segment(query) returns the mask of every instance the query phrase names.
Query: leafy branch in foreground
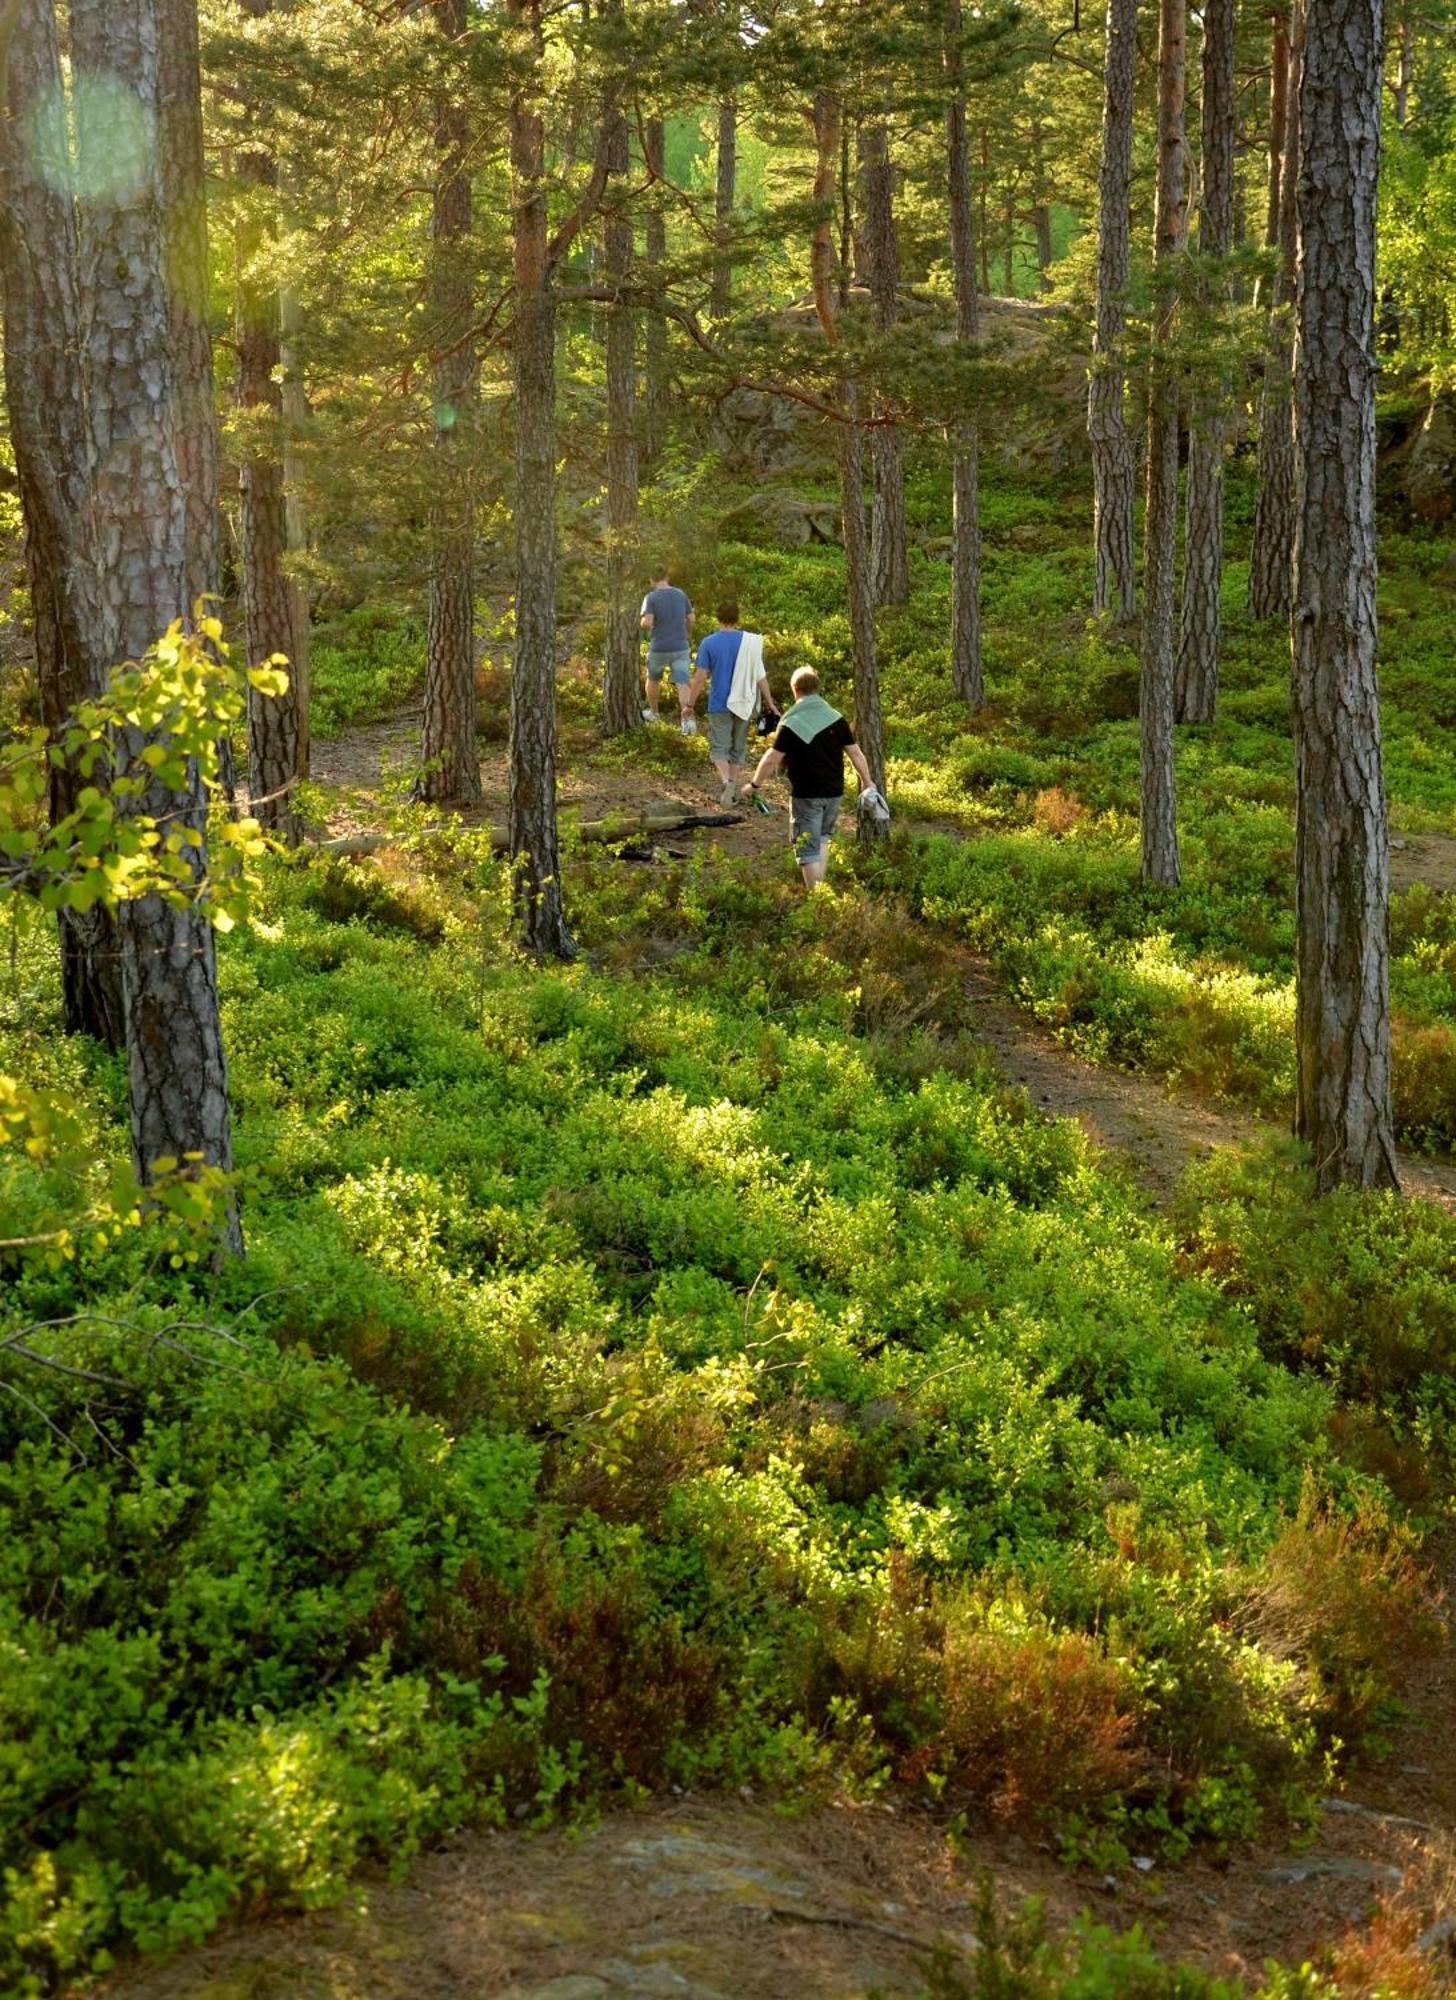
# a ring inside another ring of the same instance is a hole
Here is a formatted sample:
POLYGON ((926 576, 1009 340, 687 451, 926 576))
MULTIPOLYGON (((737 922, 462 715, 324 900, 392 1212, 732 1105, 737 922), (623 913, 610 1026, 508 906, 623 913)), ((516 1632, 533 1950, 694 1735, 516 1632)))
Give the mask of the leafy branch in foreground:
POLYGON ((202 908, 218 931, 227 931, 246 916, 257 877, 253 865, 271 846, 256 818, 215 812, 206 832, 185 819, 181 803, 196 778, 214 802, 221 799, 221 746, 246 716, 247 686, 275 698, 288 688, 287 662, 280 654, 240 675, 232 665, 219 620, 201 616, 193 633, 176 620, 143 659, 118 667, 104 696, 80 704, 59 732, 30 731, 0 751, 0 902, 19 900, 45 911, 108 908, 154 894, 174 905, 202 908), (46 826, 40 820, 51 768, 67 768, 84 780, 73 809, 46 826), (157 790, 177 795, 177 808, 157 810, 157 790))
MULTIPOLYGON (((277 655, 241 674, 234 665, 219 621, 198 605, 191 632, 177 619, 141 659, 120 665, 102 696, 78 704, 59 729, 26 731, 0 749, 0 905, 17 925, 41 913, 115 911, 153 896, 173 908, 199 910, 216 931, 228 931, 249 914, 257 884, 257 861, 274 846, 253 816, 235 817, 223 807, 222 748, 245 718, 249 690, 273 699, 287 688, 286 660, 277 655), (46 823, 50 774, 59 769, 77 781, 71 809, 46 823), (211 807, 204 821, 192 808, 200 789, 211 807)), ((75 1198, 49 1205, 44 1225, 27 1229, 0 1222, 0 1253, 56 1263, 72 1259, 81 1235, 103 1249, 120 1231, 161 1222, 159 1248, 177 1267, 194 1260, 231 1206, 235 1176, 200 1151, 180 1147, 113 1167, 102 1186, 86 1129, 65 1102, 0 1074, 0 1216, 24 1212, 22 1178, 42 1175, 57 1194, 69 1185, 75 1198)))

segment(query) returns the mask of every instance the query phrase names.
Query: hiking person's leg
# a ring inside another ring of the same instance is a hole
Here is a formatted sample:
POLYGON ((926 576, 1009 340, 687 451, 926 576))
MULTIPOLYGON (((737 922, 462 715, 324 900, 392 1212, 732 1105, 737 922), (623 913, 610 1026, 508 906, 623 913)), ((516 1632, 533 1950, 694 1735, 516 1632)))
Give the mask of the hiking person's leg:
POLYGON ((697 733, 697 725, 693 713, 694 699, 690 693, 693 676, 691 653, 687 649, 673 656, 671 664, 671 675, 679 710, 680 726, 684 734, 693 735, 697 733))
POLYGON ((829 841, 838 817, 840 802, 837 798, 797 798, 793 800, 791 821, 796 856, 806 888, 815 889, 824 881, 827 870, 829 841))
POLYGON ((733 787, 736 801, 738 789, 745 780, 747 765, 749 720, 730 714, 731 730, 729 757, 728 781, 733 787))
POLYGON ((737 782, 735 777, 733 729, 734 717, 727 711, 709 711, 708 720, 709 752, 711 760, 721 782, 720 803, 726 806, 737 802, 737 782))

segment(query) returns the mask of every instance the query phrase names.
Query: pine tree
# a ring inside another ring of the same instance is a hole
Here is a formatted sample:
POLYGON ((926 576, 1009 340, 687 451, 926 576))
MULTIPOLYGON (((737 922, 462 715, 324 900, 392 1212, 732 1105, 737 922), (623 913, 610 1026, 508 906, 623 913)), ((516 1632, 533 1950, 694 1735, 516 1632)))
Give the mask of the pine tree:
POLYGON ((509 847, 515 868, 517 904, 527 947, 540 955, 568 957, 575 952, 564 915, 557 824, 555 682, 556 652, 555 392, 555 304, 552 288, 540 67, 544 51, 541 0, 510 0, 510 13, 521 34, 523 76, 513 91, 510 106, 515 320, 513 349, 516 439, 515 546, 515 642, 510 721, 509 847))
MULTIPOLYGON (((851 372, 843 371, 837 392, 839 415, 835 429, 853 659, 856 736, 877 786, 884 787, 885 769, 876 636, 864 504, 862 434, 860 430, 857 386, 851 372)), ((817 318, 831 348, 840 344, 834 295, 832 221, 837 191, 842 185, 841 143, 844 129, 841 96, 836 87, 822 86, 815 91, 812 112, 816 164, 813 197, 820 215, 811 244, 811 267, 817 318)), ((867 814, 860 817, 860 839, 873 841, 884 829, 867 814)))
MULTIPOLYGON (((1190 419, 1181 638, 1177 669, 1176 712, 1179 722, 1211 722, 1216 708, 1221 631, 1220 602, 1223 566, 1223 496, 1225 433, 1229 391, 1220 369, 1213 379, 1198 386, 1190 419)), ((1199 296, 1205 305, 1227 304, 1228 284, 1216 265, 1230 250, 1234 200, 1235 0, 1204 0, 1202 60, 1202 175, 1198 243, 1200 259, 1205 261, 1199 296)))
MULTIPOLYGON (((248 659, 255 664, 280 654, 292 662, 300 649, 294 617, 299 605, 286 571, 288 536, 283 457, 279 297, 269 272, 259 268, 273 239, 278 180, 274 153, 257 132, 246 133, 235 149, 236 168, 245 191, 236 237, 237 403, 248 423, 239 473, 239 538, 243 585, 243 611, 248 659)), ((276 837, 291 845, 299 838, 293 791, 302 770, 302 686, 294 677, 282 697, 266 698, 249 686, 248 707, 250 803, 256 818, 276 837)), ((258 19, 270 12, 271 0, 239 0, 245 13, 258 19)))
MULTIPOLYGON (((974 416, 962 414, 955 423, 952 436, 952 602, 951 669, 954 690, 973 712, 984 704, 981 634, 981 547, 979 505, 979 433, 974 416)), ((945 120, 950 248, 956 310, 956 337, 964 349, 978 342, 979 327, 974 210, 967 122, 964 57, 960 46, 963 24, 961 0, 948 0, 946 24, 947 98, 945 120)))
POLYGON ((1130 203, 1136 45, 1137 0, 1108 0, 1105 61, 1103 138, 1100 170, 1096 321, 1088 398, 1088 430, 1093 462, 1095 571, 1094 608, 1099 615, 1111 612, 1121 624, 1130 625, 1135 615, 1136 593, 1133 520, 1134 460, 1124 407, 1123 345, 1130 260, 1130 203))
MULTIPOLYGON (((859 136, 860 192, 859 248, 863 275, 870 293, 876 326, 882 335, 890 332, 899 317, 900 261, 894 202, 895 173, 885 119, 876 116, 862 125, 859 136)), ((878 421, 872 435, 873 495, 870 563, 872 600, 877 604, 900 604, 909 597, 909 576, 903 441, 898 424, 884 420, 883 397, 877 400, 878 421)))
POLYGON ((1293 327, 1297 250, 1297 192, 1301 169, 1300 101, 1304 36, 1302 8, 1297 0, 1292 16, 1286 80, 1286 120, 1280 171, 1279 265, 1270 317, 1260 405, 1257 494, 1249 573, 1249 609, 1257 618, 1288 618, 1292 595, 1292 555, 1295 526, 1295 487, 1292 398, 1293 327))
MULTIPOLYGON (((668 357, 666 317, 660 310, 650 310, 645 314, 641 422, 641 465, 650 470, 661 456, 668 435, 668 357)), ((667 260, 667 233, 663 199, 665 176, 665 128, 661 116, 648 116, 643 123, 643 162, 651 184, 644 225, 644 275, 649 285, 661 285, 667 260)))
POLYGON ((637 571, 638 459, 636 393, 636 314, 626 294, 633 277, 633 221, 628 201, 629 139, 626 112, 614 94, 604 111, 603 140, 611 182, 604 208, 604 278, 614 296, 606 308, 607 472, 607 602, 602 731, 608 736, 629 732, 640 725, 639 662, 640 643, 634 580, 637 571))
POLYGON ((1297 337, 1294 384, 1296 503, 1293 630, 1296 773, 1296 1132, 1310 1146, 1318 1185, 1394 1186, 1388 962, 1388 838, 1376 669, 1375 255, 1383 44, 1383 0, 1309 0, 1299 96, 1301 147, 1297 202, 1297 337))
MULTIPOLYGON (((47 728, 56 733, 77 702, 102 692, 110 664, 100 640, 94 513, 89 503, 90 441, 79 366, 83 309, 76 210, 69 191, 72 176, 64 125, 61 56, 53 0, 20 0, 10 35, 3 142, 5 200, 0 205, 0 271, 3 275, 6 395, 24 526, 41 710, 47 728)), ((119 945, 111 918, 99 907, 85 913, 63 911, 58 915, 63 1008, 67 1030, 92 1035, 114 1050, 124 1046, 124 1002, 119 945)), ((72 811, 82 779, 62 763, 50 773, 50 810, 56 821, 72 811)))
POLYGON ((1158 274, 1149 375, 1145 528, 1145 586, 1140 703, 1140 799, 1143 878, 1172 886, 1180 882, 1174 768, 1174 597, 1178 462, 1178 400, 1176 374, 1168 350, 1177 303, 1174 273, 1185 242, 1184 115, 1186 0, 1160 0, 1158 67, 1158 171, 1155 216, 1155 255, 1158 274))
POLYGON ((737 147, 738 103, 736 95, 730 91, 719 100, 717 115, 715 201, 715 218, 718 253, 713 266, 710 305, 711 316, 720 320, 727 317, 732 308, 733 266, 727 247, 731 239, 737 196, 737 147))
MULTIPOLYGON (((82 350, 90 425, 90 504, 96 523, 98 652, 111 660, 140 658, 175 618, 188 616, 202 587, 216 588, 204 571, 215 544, 206 534, 197 547, 198 520, 216 518, 217 485, 201 493, 187 484, 216 471, 216 451, 199 447, 198 431, 214 422, 209 345, 201 338, 177 341, 172 316, 178 310, 170 254, 173 225, 201 213, 200 85, 196 70, 184 79, 160 52, 196 44, 189 0, 72 0, 70 12, 78 181, 89 193, 82 215, 83 270, 87 271, 82 350), (138 148, 134 103, 146 112, 156 144, 138 148)), ((159 1161, 195 1158, 226 1170, 231 1166, 230 1124, 212 929, 202 912, 151 896, 120 904, 116 916, 122 966, 132 1145, 138 1171, 147 1180, 159 1161)), ((138 808, 191 829, 199 869, 205 844, 206 800, 199 782, 180 801, 172 792, 142 793, 138 808)), ((233 1215, 225 1230, 226 1247, 241 1249, 241 1232, 233 1215)), ((125 762, 140 769, 144 743, 125 743, 125 762)))
MULTIPOLYGON (((428 287, 430 332, 436 355, 433 384, 435 469, 430 512, 430 569, 421 798, 472 804, 481 797, 476 711, 474 621, 475 463, 478 360, 475 346, 470 241, 472 229, 472 123, 452 79, 435 92, 434 117, 437 164, 432 197, 432 236, 428 287)), ((469 28, 466 0, 440 0, 435 16, 439 32, 454 51, 469 28)))

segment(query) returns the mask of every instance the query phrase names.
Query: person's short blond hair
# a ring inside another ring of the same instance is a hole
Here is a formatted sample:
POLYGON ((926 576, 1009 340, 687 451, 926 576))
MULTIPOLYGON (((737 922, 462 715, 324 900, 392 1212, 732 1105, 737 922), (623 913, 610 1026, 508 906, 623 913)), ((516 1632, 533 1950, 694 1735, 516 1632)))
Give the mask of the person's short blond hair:
POLYGON ((808 666, 802 666, 794 671, 790 678, 790 686, 795 695, 817 693, 819 688, 819 677, 816 670, 808 666))

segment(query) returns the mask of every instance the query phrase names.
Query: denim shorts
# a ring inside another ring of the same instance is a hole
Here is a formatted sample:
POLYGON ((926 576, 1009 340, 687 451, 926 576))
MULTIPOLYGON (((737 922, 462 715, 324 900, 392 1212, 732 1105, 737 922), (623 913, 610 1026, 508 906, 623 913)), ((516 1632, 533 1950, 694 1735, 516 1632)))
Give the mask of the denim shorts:
POLYGON ((687 649, 669 652, 656 652, 649 648, 646 668, 647 678, 655 682, 660 681, 670 668, 672 684, 677 685, 686 685, 692 677, 691 652, 687 649))
POLYGON ((835 828, 842 804, 842 797, 803 798, 795 796, 791 803, 791 825, 797 860, 801 865, 816 863, 825 859, 829 840, 835 828))

